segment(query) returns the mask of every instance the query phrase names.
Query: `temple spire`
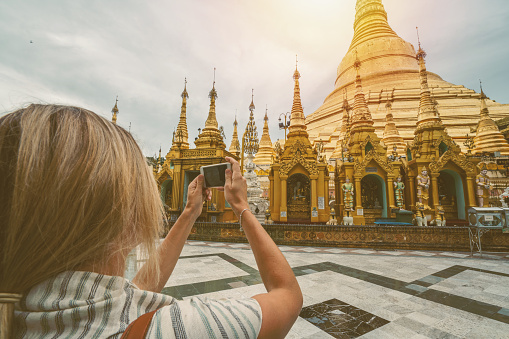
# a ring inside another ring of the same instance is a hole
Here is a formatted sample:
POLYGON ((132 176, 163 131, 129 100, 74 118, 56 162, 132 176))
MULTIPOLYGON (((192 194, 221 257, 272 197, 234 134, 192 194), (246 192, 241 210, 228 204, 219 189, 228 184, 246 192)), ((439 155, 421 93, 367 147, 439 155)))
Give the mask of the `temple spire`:
POLYGON ((480 118, 474 139, 474 147, 473 153, 477 154, 485 152, 499 152, 503 155, 509 155, 509 145, 496 124, 490 117, 486 101, 488 99, 482 88, 482 82, 481 84, 481 101, 480 118))
POLYGON ((382 140, 387 148, 387 153, 390 154, 392 153, 395 146, 399 154, 404 154, 405 150, 405 144, 404 139, 400 136, 397 128, 395 123, 393 119, 392 108, 392 102, 389 98, 389 96, 387 93, 386 112, 386 122, 382 140))
POLYGON ((435 105, 431 97, 431 93, 429 89, 428 83, 427 72, 425 62, 426 52, 422 49, 419 40, 419 48, 417 53, 416 58, 419 64, 420 86, 421 84, 420 98, 419 109, 418 114, 417 125, 419 125, 423 122, 427 122, 433 120, 441 124, 441 120, 439 116, 435 105))
POLYGON ((117 105, 118 101, 118 97, 117 95, 115 104, 111 112, 112 112, 112 123, 115 124, 116 124, 117 120, 117 116, 119 111, 117 105))
POLYGON ((181 113, 179 121, 175 135, 175 143, 181 148, 189 148, 188 138, 188 134, 186 116, 187 99, 189 98, 187 91, 187 79, 185 79, 185 84, 184 89, 181 95, 182 99, 181 113))
POLYGON ((384 37, 397 37, 397 35, 388 24, 387 15, 381 0, 357 0, 356 7, 356 12, 354 26, 354 34, 349 50, 353 49, 363 42, 372 39, 384 37))
POLYGON ((301 102, 299 82, 300 74, 297 67, 297 58, 296 60, 296 68, 293 77, 295 83, 294 86, 294 95, 292 108, 291 113, 290 121, 290 125, 289 129, 290 133, 302 131, 306 131, 305 118, 301 102))
POLYGON ((267 107, 264 118, 264 123, 262 135, 260 140, 258 152, 257 152, 254 160, 252 161, 256 164, 261 165, 263 164, 270 165, 273 152, 272 143, 269 132, 267 107))
POLYGON ((351 128, 354 129, 358 127, 372 127, 374 123, 366 101, 365 96, 363 92, 360 74, 361 63, 357 56, 354 65, 356 72, 356 78, 355 82, 356 90, 353 107, 353 114, 351 122, 351 128))
POLYGON ((215 71, 216 69, 214 67, 214 76, 213 87, 211 91, 209 93, 210 103, 209 114, 205 124, 205 129, 209 128, 216 129, 218 128, 218 123, 216 119, 215 102, 217 98, 217 92, 215 88, 215 71))
POLYGON ((233 124, 234 128, 232 137, 232 141, 229 150, 229 152, 236 155, 238 157, 240 154, 241 150, 239 141, 238 136, 238 131, 237 129, 238 123, 235 115, 235 119, 233 124))

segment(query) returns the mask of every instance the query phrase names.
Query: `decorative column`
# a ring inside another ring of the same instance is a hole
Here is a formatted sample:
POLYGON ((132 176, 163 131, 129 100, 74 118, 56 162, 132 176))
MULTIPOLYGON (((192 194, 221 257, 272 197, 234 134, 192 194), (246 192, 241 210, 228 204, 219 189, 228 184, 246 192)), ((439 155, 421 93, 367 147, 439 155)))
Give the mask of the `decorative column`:
POLYGON ((389 198, 388 216, 392 215, 391 214, 392 209, 396 207, 395 204, 394 188, 393 183, 393 178, 391 177, 387 177, 388 192, 389 198))
POLYGON ((281 186, 280 184, 281 190, 281 196, 280 202, 281 200, 280 207, 280 216, 279 220, 282 222, 286 222, 287 220, 287 180, 288 176, 282 176, 280 177, 281 181, 281 186))
POLYGON ((271 216, 272 220, 277 221, 281 220, 280 219, 280 213, 281 203, 280 205, 281 197, 281 188, 280 190, 281 184, 279 172, 279 166, 274 166, 274 172, 273 170, 274 175, 273 182, 273 190, 270 191, 271 197, 272 202, 273 200, 273 209, 271 209, 271 216))
POLYGON ((354 179, 355 189, 354 194, 355 198, 356 212, 358 209, 362 209, 361 188, 361 182, 362 178, 360 177, 355 176, 354 179))
POLYGON ((433 201, 433 205, 436 212, 437 208, 438 204, 439 206, 439 201, 438 182, 438 178, 440 174, 438 173, 431 173, 431 188, 433 201))
POLYGON ((415 182, 416 178, 415 176, 408 176, 408 182, 410 194, 409 193, 410 199, 410 204, 409 209, 412 210, 415 208, 416 196, 415 182))
POLYGON ((317 183, 318 175, 312 175, 311 177, 310 175, 311 185, 311 222, 318 222, 318 206, 317 187, 317 183), (317 216, 313 216, 313 212, 317 213, 315 215, 317 216))

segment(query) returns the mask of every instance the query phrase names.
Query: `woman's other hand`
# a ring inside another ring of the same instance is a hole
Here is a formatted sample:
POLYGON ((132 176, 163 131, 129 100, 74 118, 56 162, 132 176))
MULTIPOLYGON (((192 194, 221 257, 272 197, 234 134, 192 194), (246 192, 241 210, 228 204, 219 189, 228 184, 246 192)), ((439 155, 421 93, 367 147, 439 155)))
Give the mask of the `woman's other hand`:
POLYGON ((203 205, 204 200, 211 200, 211 193, 210 189, 204 187, 204 175, 200 174, 188 185, 187 202, 185 208, 195 220, 199 217, 202 211, 203 205))
POLYGON ((230 163, 232 168, 231 170, 227 169, 225 176, 226 180, 224 188, 225 199, 226 199, 232 208, 237 217, 241 211, 245 209, 249 209, 249 206, 247 202, 247 184, 246 180, 242 175, 239 163, 234 159, 229 157, 225 157, 226 161, 230 163))

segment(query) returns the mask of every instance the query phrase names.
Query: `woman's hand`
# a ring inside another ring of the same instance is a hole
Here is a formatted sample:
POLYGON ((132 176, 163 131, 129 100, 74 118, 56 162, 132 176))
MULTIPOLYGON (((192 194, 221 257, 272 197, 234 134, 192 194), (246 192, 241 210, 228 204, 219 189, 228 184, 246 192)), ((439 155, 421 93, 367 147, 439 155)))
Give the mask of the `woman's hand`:
POLYGON ((204 177, 201 173, 190 183, 188 187, 187 200, 186 206, 184 211, 188 211, 192 217, 196 220, 202 212, 203 204, 204 200, 211 200, 211 193, 210 189, 204 187, 204 177))
POLYGON ((241 211, 246 208, 249 209, 249 206, 247 202, 247 184, 246 180, 242 175, 239 163, 234 159, 229 157, 225 157, 226 161, 230 163, 232 168, 231 170, 227 169, 225 176, 226 180, 224 188, 225 199, 226 199, 232 208, 237 217, 241 211))

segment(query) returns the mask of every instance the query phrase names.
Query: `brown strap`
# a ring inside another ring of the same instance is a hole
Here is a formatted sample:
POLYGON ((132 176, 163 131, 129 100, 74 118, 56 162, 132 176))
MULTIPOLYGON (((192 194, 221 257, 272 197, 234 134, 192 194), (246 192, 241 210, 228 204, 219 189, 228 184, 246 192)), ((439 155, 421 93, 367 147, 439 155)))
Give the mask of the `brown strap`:
POLYGON ((152 319, 154 315, 157 310, 144 314, 136 319, 131 323, 129 325, 121 337, 121 339, 136 339, 145 338, 148 329, 152 319))

